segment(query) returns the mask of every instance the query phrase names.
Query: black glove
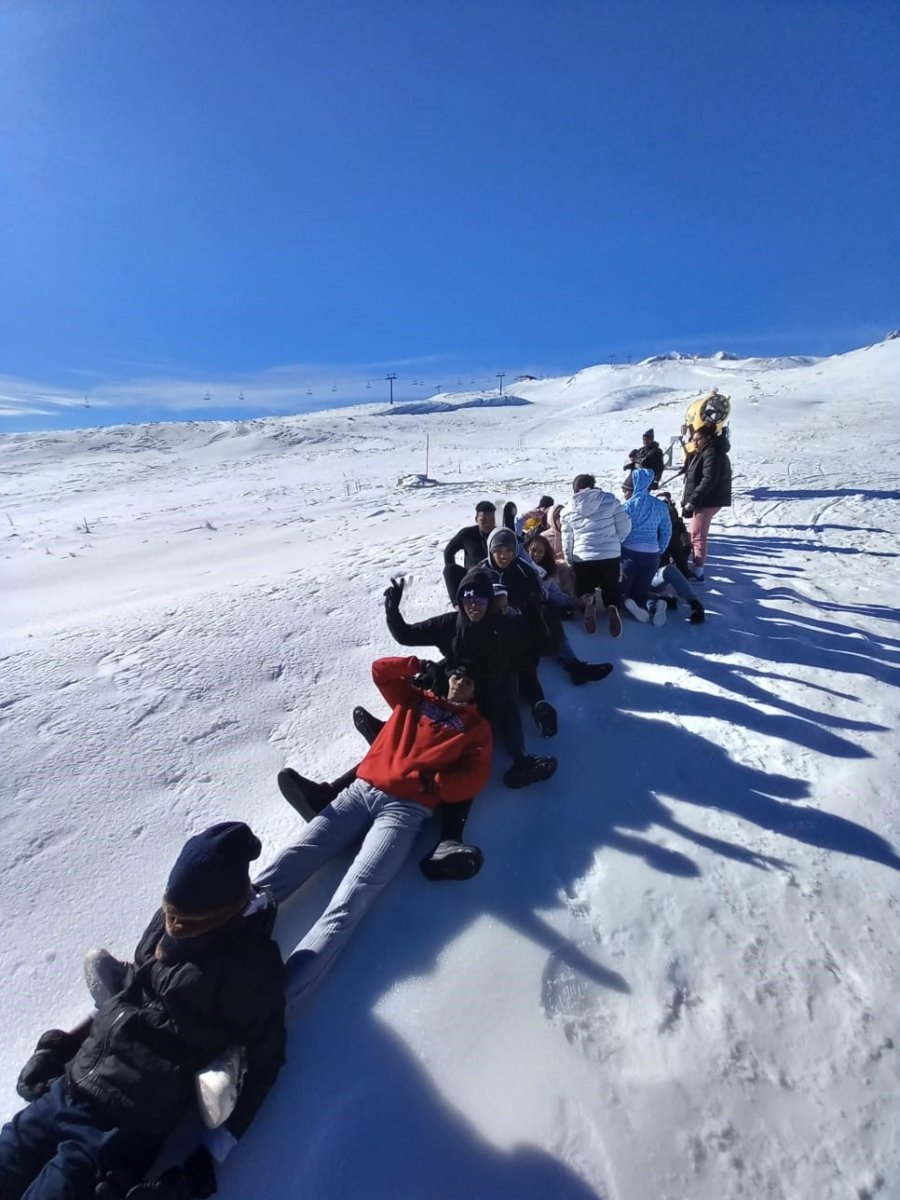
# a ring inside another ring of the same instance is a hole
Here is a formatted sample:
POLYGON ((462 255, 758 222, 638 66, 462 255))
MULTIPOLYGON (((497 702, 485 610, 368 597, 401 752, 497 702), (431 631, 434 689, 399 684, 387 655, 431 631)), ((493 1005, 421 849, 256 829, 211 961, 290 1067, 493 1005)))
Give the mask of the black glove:
POLYGON ((390 585, 384 592, 385 608, 390 611, 394 611, 398 609, 403 592, 405 581, 403 577, 392 577, 390 585))
POLYGON ((67 1063, 77 1052, 82 1040, 78 1035, 57 1029, 52 1029, 43 1033, 38 1041, 34 1052, 23 1068, 17 1080, 16 1089, 19 1096, 28 1102, 36 1100, 46 1093, 53 1082, 63 1074, 67 1063))
POLYGON ((440 664, 427 660, 420 660, 420 671, 412 677, 412 683, 418 688, 425 690, 436 691, 438 680, 443 676, 440 664))
POLYGON ((682 507, 682 517, 690 517, 693 515, 694 509, 691 504, 684 504, 682 507))

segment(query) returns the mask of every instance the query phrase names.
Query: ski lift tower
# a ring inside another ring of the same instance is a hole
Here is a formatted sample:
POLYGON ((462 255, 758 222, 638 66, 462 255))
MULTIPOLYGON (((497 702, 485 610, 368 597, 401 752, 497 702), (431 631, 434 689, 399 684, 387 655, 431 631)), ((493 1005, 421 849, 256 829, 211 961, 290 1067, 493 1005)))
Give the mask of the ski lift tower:
POLYGON ((505 372, 502 371, 497 373, 496 377, 498 378, 499 382, 499 395, 502 396, 503 394, 503 381, 505 377, 505 372))
POLYGON ((395 373, 388 373, 385 378, 389 382, 390 390, 390 404, 393 405, 393 383, 397 377, 395 373))

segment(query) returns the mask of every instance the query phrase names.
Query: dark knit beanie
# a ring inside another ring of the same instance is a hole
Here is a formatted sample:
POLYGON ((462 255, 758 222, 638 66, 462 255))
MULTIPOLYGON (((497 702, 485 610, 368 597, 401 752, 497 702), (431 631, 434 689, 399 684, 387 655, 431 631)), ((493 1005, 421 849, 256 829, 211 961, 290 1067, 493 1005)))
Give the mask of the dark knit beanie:
POLYGON ((494 530, 488 537, 487 545, 489 554, 500 548, 506 548, 516 551, 518 547, 518 541, 514 532, 508 528, 502 527, 494 530))
POLYGON ((493 583, 496 576, 492 570, 489 574, 486 570, 473 569, 464 576, 457 590, 457 603, 461 603, 465 593, 470 592, 477 596, 490 601, 494 596, 494 590, 493 583))
POLYGON ((261 843, 246 824, 232 821, 218 824, 190 838, 185 844, 172 869, 165 890, 165 901, 184 913, 203 914, 240 903, 250 892, 249 863, 261 856, 261 843))
POLYGON ((654 437, 654 429, 650 428, 644 432, 643 437, 648 438, 653 441, 654 437))

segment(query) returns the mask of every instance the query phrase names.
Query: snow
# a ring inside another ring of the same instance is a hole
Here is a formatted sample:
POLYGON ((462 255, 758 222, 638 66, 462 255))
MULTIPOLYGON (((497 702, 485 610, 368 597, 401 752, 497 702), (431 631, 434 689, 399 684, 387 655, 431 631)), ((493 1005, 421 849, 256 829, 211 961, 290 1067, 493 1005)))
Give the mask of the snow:
MULTIPOLYGON (((715 385, 731 396, 735 504, 714 523, 702 627, 673 616, 662 630, 629 622, 620 642, 571 632, 580 655, 617 665, 607 681, 575 689, 551 662, 541 668, 548 696, 560 707, 559 770, 552 783, 512 793, 495 780, 477 802, 468 829, 486 853, 483 873, 465 885, 427 885, 411 860, 290 1034, 289 1059, 265 1108, 222 1172, 220 1197, 380 1198, 795 1200, 898 1195, 898 969, 900 472, 895 461, 900 340, 830 359, 667 358, 515 384, 519 403, 471 405, 472 395, 443 396, 394 422, 383 405, 255 421, 156 424, 2 437, 2 843, 0 989, 5 1017, 3 1117, 16 1111, 15 1077, 42 1028, 76 1024, 88 1007, 80 959, 92 944, 129 956, 185 837, 218 819, 246 818, 273 857, 298 829, 274 782, 286 762, 317 778, 334 777, 361 756, 349 712, 356 702, 384 711, 368 674, 372 658, 395 651, 383 621, 380 591, 398 570, 416 577, 403 609, 410 620, 444 610, 440 549, 485 496, 531 506, 543 491, 563 500, 581 470, 617 488, 626 454, 649 424, 666 446, 691 398, 715 385), (433 487, 398 489, 398 480, 424 470, 427 435, 433 487)), ((315 917, 341 869, 337 863, 282 912, 278 933, 287 951, 315 917)))

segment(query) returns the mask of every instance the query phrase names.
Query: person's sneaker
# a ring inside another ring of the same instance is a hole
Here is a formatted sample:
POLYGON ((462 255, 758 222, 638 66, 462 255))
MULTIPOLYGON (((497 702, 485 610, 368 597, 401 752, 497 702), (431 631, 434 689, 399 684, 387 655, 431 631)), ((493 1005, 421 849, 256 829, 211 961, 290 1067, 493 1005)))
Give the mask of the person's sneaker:
POLYGON ((202 1121, 207 1128, 216 1129, 230 1117, 237 1103, 243 1078, 246 1071, 246 1056, 242 1046, 231 1046, 195 1074, 195 1088, 202 1121))
POLYGON ((87 953, 84 960, 84 978, 91 996, 97 1008, 113 996, 124 990, 127 980, 129 964, 116 959, 106 949, 93 949, 87 953))
POLYGON ((425 877, 432 881, 458 881, 470 879, 480 871, 483 864, 483 853, 479 847, 448 839, 440 841, 431 853, 421 860, 420 869, 425 877))
POLYGON ((620 615, 616 606, 611 605, 607 608, 608 626, 610 635, 614 638, 620 637, 622 632, 622 624, 620 615))
POLYGON ((586 633, 592 635, 596 633, 596 605, 593 596, 585 597, 584 618, 584 629, 586 633))
POLYGON ((519 760, 510 767, 503 776, 504 783, 511 788, 518 789, 537 782, 548 780, 555 773, 558 764, 556 758, 548 756, 544 757, 529 755, 519 760))
POLYGON ((556 735, 558 728, 557 712, 551 704, 544 699, 535 703, 532 713, 535 721, 543 737, 548 738, 556 735))
POLYGON ((355 727, 371 746, 386 723, 367 711, 364 707, 358 706, 353 709, 352 718, 355 727))
POLYGON ((705 619, 705 611, 701 601, 694 599, 690 601, 690 615, 688 618, 689 623, 696 624, 703 623, 705 619))
POLYGON ((637 604, 631 597, 624 600, 624 608, 638 621, 642 623, 648 623, 650 620, 650 615, 646 609, 637 604))
POLYGON ((614 664, 606 663, 586 663, 576 659, 563 663, 563 668, 569 675, 573 683, 578 686, 582 685, 588 682, 602 680, 612 672, 614 664))
POLYGON ((291 768, 285 768, 278 773, 277 780, 278 786, 284 798, 306 821, 310 821, 327 807, 336 796, 335 790, 329 783, 320 783, 307 779, 291 768))
POLYGON ((652 622, 654 626, 659 627, 665 625, 667 617, 668 610, 666 602, 663 598, 658 598, 653 602, 652 613, 652 622))

